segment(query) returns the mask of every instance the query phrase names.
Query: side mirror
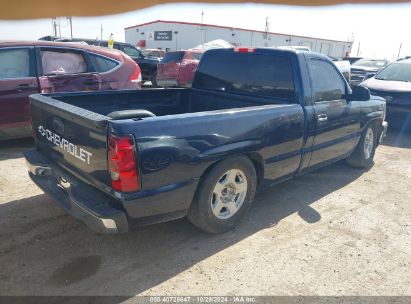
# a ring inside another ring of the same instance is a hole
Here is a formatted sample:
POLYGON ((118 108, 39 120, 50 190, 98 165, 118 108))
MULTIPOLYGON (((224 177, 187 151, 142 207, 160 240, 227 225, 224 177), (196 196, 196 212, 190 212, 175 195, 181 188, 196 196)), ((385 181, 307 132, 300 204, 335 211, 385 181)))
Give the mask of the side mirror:
POLYGON ((365 87, 361 86, 355 86, 352 90, 352 92, 349 97, 349 100, 352 101, 367 101, 369 100, 371 95, 369 89, 365 87))

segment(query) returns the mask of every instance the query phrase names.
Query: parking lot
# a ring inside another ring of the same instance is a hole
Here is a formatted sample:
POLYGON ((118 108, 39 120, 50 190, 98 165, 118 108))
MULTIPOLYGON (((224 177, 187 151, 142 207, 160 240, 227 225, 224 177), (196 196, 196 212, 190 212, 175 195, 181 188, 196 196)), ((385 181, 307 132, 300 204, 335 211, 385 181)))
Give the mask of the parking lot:
POLYGON ((259 194, 254 206, 240 226, 233 231, 220 235, 209 235, 196 229, 186 219, 134 229, 123 235, 98 235, 64 213, 53 200, 44 194, 29 180, 21 152, 33 146, 30 140, 12 141, 2 145, 0 154, 0 294, 6 295, 290 295, 411 295, 411 279, 409 275, 411 260, 411 186, 411 133, 390 132, 383 145, 378 148, 374 166, 367 172, 350 168, 342 162, 274 187, 259 194))

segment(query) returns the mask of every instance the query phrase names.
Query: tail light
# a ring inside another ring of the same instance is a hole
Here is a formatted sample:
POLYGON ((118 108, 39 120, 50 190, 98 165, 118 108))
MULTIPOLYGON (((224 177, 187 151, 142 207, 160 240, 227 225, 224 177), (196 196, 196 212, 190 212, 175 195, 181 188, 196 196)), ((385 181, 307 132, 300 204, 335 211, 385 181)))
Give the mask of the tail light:
POLYGON ((251 52, 255 52, 256 50, 256 48, 238 47, 240 48, 234 48, 234 52, 244 53, 251 52))
POLYGON ((120 192, 133 192, 139 190, 139 180, 137 164, 134 143, 132 136, 117 136, 109 135, 108 140, 108 165, 112 186, 113 189, 120 192))
POLYGON ((190 61, 188 60, 183 59, 179 64, 180 66, 184 66, 190 64, 190 61))
POLYGON ((141 85, 142 79, 141 73, 140 69, 138 65, 137 64, 132 74, 130 75, 129 80, 133 83, 138 83, 136 84, 141 85))
POLYGON ((39 77, 39 81, 40 91, 42 93, 54 93, 54 88, 50 82, 48 78, 49 77, 39 77))

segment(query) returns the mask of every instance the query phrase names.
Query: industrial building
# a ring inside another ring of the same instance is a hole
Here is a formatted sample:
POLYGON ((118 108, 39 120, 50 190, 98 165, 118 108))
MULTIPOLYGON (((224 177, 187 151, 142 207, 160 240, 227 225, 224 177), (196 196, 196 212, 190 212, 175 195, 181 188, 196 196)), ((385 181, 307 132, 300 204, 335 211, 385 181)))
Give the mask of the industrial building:
POLYGON ((155 48, 169 51, 192 48, 196 46, 212 40, 221 39, 227 41, 236 46, 265 47, 286 46, 304 46, 309 47, 312 51, 319 52, 340 59, 351 51, 353 41, 342 41, 285 34, 223 26, 207 24, 157 20, 150 22, 132 26, 125 28, 125 41, 134 45, 147 48, 155 48))

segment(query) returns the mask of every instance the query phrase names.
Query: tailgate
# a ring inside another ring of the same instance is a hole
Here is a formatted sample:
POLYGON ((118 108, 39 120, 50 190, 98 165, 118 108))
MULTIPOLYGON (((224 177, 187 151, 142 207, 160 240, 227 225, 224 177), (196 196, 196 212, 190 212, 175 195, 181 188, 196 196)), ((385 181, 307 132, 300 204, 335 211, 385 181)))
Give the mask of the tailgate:
POLYGON ((178 64, 174 62, 168 62, 170 63, 160 64, 158 66, 157 75, 157 79, 162 80, 167 80, 171 79, 173 80, 177 80, 179 75, 179 68, 180 70, 179 64, 178 64))
POLYGON ((30 95, 33 134, 36 141, 36 146, 45 156, 73 174, 91 184, 98 185, 110 185, 107 168, 107 117, 60 101, 50 96, 45 96, 40 94, 30 95))

